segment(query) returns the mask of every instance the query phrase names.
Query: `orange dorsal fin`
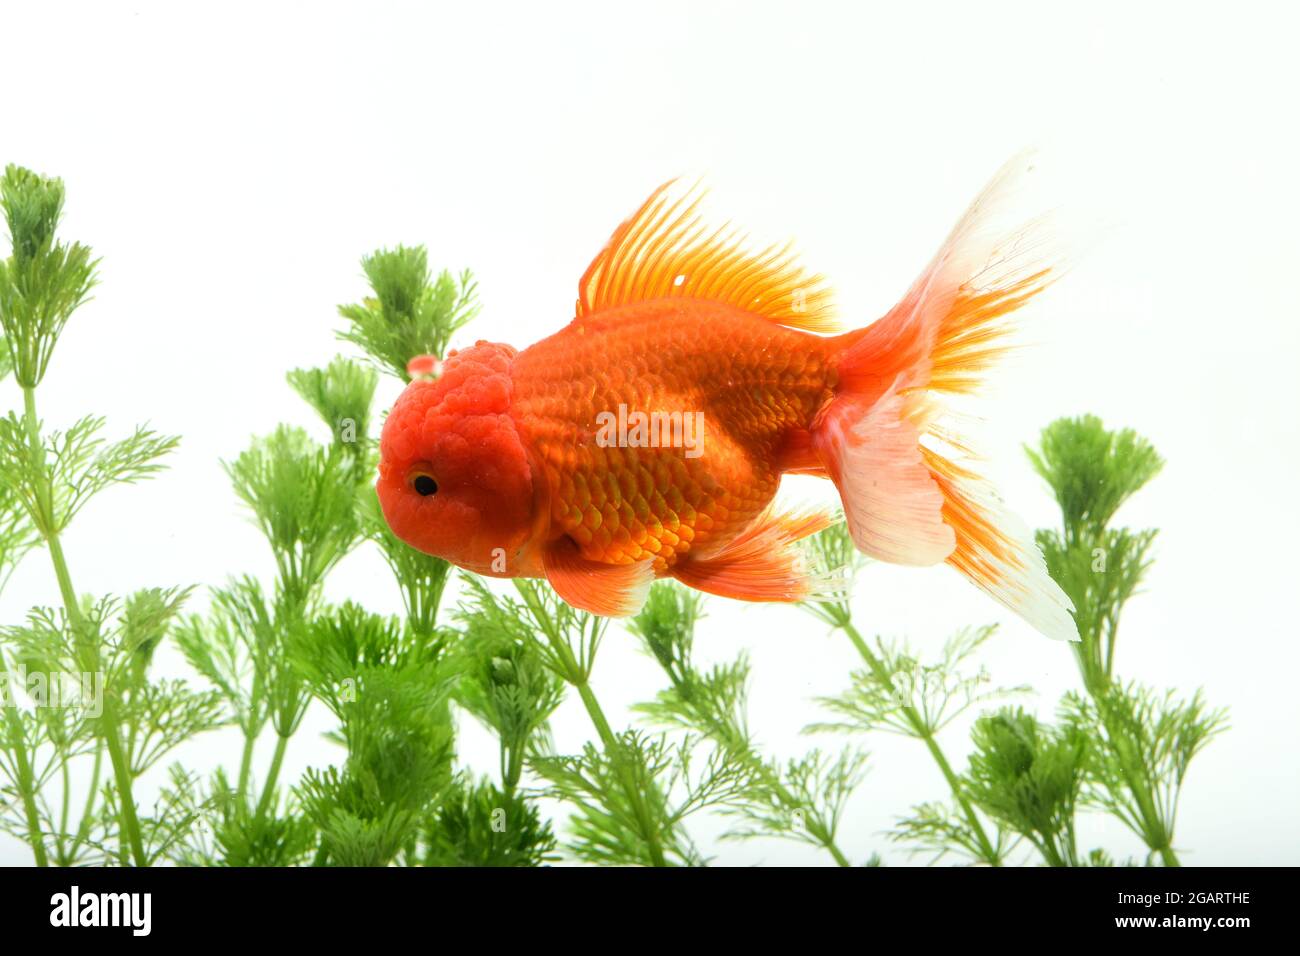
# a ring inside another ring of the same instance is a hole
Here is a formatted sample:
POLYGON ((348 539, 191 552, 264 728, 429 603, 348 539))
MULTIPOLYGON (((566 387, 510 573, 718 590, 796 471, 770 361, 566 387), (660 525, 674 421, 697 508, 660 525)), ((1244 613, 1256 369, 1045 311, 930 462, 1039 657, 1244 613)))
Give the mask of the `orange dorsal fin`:
POLYGON ((676 179, 658 188, 632 217, 621 224, 581 278, 576 317, 588 316, 611 307, 662 298, 683 298, 727 303, 785 326, 816 332, 836 331, 831 293, 821 276, 810 274, 800 265, 789 244, 771 246, 756 252, 750 248, 745 235, 730 224, 710 225, 699 212, 705 191, 699 183, 684 188, 676 179))

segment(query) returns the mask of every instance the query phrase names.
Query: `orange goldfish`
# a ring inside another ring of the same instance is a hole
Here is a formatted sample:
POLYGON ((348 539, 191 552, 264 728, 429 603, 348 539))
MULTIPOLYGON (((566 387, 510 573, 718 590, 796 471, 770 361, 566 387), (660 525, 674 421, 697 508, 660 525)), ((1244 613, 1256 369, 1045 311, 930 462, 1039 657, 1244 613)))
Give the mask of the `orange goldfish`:
POLYGON ((784 474, 815 475, 834 481, 854 545, 871 558, 907 565, 947 563, 1050 637, 1078 639, 1070 600, 1050 578, 1034 541, 971 466, 965 444, 943 422, 943 396, 971 393, 1006 345, 1010 314, 1049 285, 1060 271, 1037 222, 1001 234, 992 227, 994 210, 1031 161, 1018 158, 995 177, 898 305, 866 328, 837 333, 827 284, 804 269, 787 246, 753 252, 740 232, 704 222, 698 190, 663 185, 619 228, 582 277, 574 317, 563 329, 522 351, 487 341, 449 354, 444 362, 415 359, 432 377, 410 383, 384 423, 377 492, 391 530, 410 545, 478 573, 502 577, 544 577, 567 603, 599 615, 635 614, 654 579, 668 576, 699 590, 740 600, 793 602, 817 597, 825 583, 796 542, 830 523, 827 515, 780 512, 772 503, 784 474))

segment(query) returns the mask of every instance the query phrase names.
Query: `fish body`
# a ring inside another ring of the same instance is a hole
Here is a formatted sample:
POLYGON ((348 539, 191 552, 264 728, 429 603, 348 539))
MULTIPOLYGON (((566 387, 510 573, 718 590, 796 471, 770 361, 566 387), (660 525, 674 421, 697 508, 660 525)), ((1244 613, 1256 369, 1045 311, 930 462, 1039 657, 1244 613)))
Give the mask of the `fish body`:
POLYGON ((750 252, 739 233, 703 223, 697 195, 662 186, 614 235, 583 277, 573 319, 555 334, 521 351, 488 341, 449 354, 434 379, 414 381, 397 402, 383 429, 378 494, 389 525, 407 543, 472 570, 501 577, 544 577, 574 606, 610 616, 635 613, 653 579, 670 576, 700 590, 744 600, 795 601, 815 597, 822 582, 795 543, 830 523, 828 515, 778 512, 772 505, 784 473, 816 475, 836 482, 855 546, 875 558, 914 566, 946 562, 1052 637, 1076 637, 1069 600, 1048 576, 1035 546, 961 454, 962 446, 945 427, 941 396, 972 392, 1004 346, 1008 314, 1051 283, 1055 270, 1033 226, 1003 235, 989 230, 990 213, 1022 164, 1013 163, 985 191, 899 305, 868 327, 835 334, 829 290, 783 247, 750 252))
POLYGON ((780 483, 788 449, 805 443, 815 415, 832 399, 836 380, 832 340, 784 327, 727 304, 678 299, 661 299, 625 305, 578 321, 517 355, 511 374, 514 396, 512 414, 534 450, 548 489, 551 531, 571 537, 587 559, 620 564, 650 560, 657 576, 665 574, 682 559, 711 555, 744 531, 770 504, 780 483), (615 430, 621 408, 634 424, 615 430))

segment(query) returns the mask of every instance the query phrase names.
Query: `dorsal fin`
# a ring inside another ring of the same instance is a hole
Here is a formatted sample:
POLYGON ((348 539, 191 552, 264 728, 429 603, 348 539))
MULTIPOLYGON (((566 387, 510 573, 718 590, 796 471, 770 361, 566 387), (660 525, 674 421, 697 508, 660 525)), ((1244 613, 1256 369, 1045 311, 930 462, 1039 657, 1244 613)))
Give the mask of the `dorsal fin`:
POLYGON ((698 183, 684 188, 674 179, 658 188, 631 218, 622 223, 582 277, 575 316, 588 316, 605 309, 634 302, 673 297, 722 302, 741 308, 786 326, 817 332, 836 331, 830 292, 821 276, 808 274, 798 262, 789 245, 774 245, 757 252, 747 249, 746 236, 729 223, 710 227, 698 211, 706 190, 698 183))

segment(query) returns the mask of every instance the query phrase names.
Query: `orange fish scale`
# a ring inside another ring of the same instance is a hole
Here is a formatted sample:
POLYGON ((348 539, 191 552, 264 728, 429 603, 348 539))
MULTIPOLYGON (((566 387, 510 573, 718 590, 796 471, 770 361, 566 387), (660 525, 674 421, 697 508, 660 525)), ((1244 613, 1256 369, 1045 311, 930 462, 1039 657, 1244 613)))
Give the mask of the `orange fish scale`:
POLYGON ((780 480, 780 452, 792 433, 804 431, 831 397, 836 381, 831 340, 787 327, 725 303, 669 298, 618 306, 578 318, 563 331, 517 354, 512 367, 513 395, 511 413, 538 459, 548 489, 553 529, 569 535, 588 559, 621 565, 652 558, 661 574, 687 552, 703 556, 729 542, 755 519, 772 500, 780 480), (618 418, 620 405, 630 413, 704 414, 699 457, 688 457, 684 447, 603 447, 598 441, 601 412, 618 418))

